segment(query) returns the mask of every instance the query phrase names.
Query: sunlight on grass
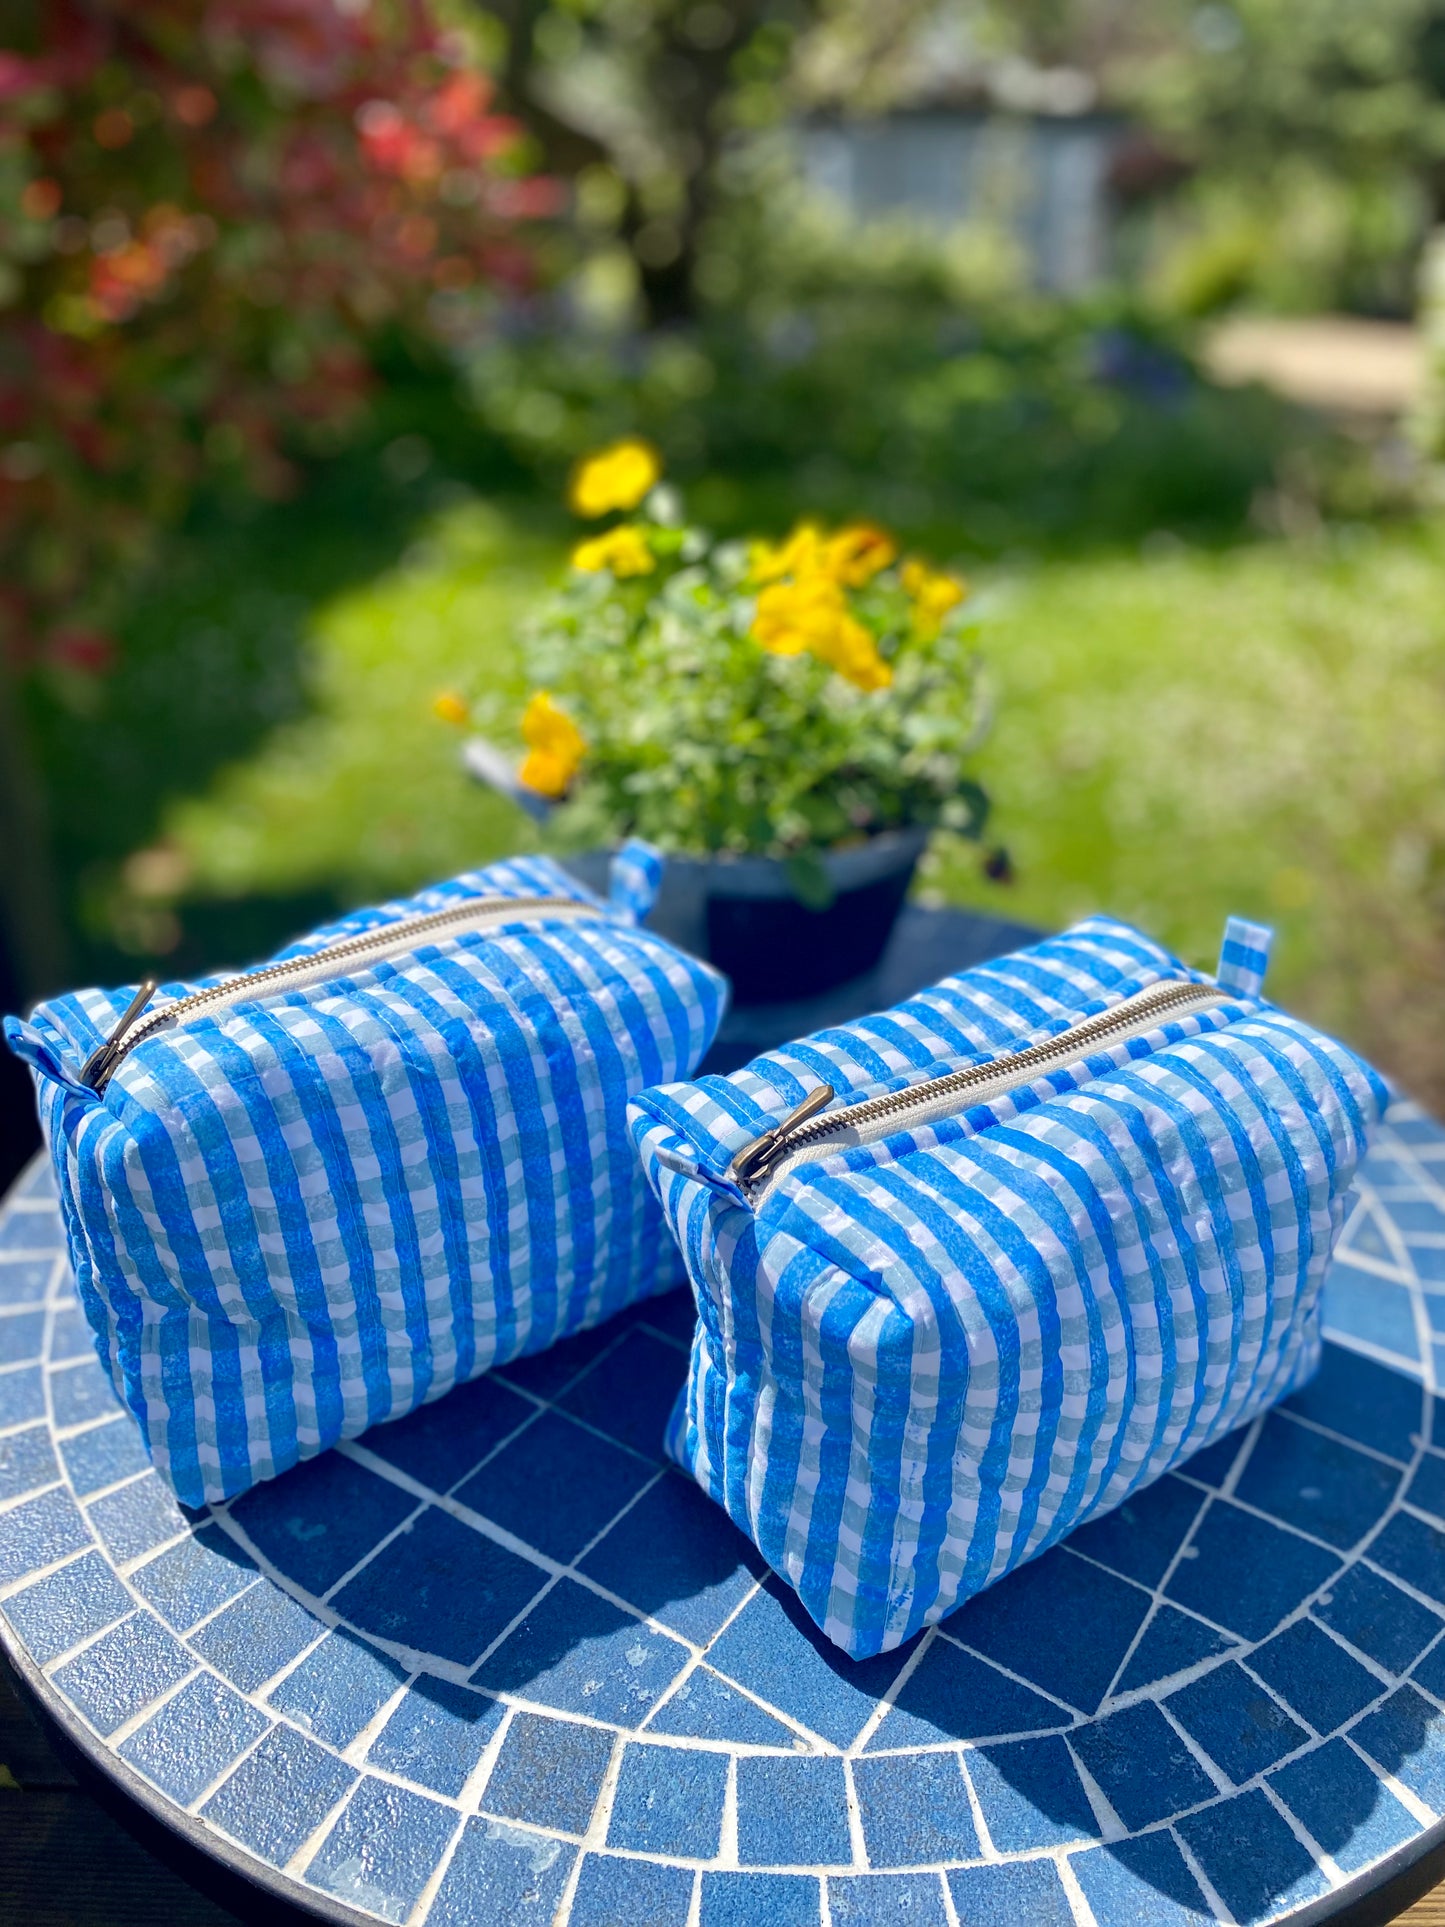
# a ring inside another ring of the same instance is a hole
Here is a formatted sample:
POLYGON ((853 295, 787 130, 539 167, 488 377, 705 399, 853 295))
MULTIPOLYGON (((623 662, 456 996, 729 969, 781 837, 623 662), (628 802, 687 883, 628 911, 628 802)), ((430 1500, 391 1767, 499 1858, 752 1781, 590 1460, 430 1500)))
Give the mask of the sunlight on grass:
POLYGON ((356 901, 403 891, 508 853, 530 840, 528 818, 462 776, 459 735, 432 715, 432 698, 442 687, 518 686, 513 634, 521 611, 558 564, 558 549, 490 508, 473 502, 448 510, 393 570, 319 608, 311 624, 313 715, 278 732, 259 757, 226 773, 209 795, 174 810, 168 831, 192 861, 194 888, 223 895, 331 884, 356 901))
POLYGON ((1151 929, 1193 961, 1213 968, 1223 918, 1231 909, 1275 924, 1279 938, 1270 991, 1349 1034, 1425 1095, 1445 1099, 1444 957, 1425 894, 1431 857, 1445 846, 1445 535, 1404 530, 1208 553, 1190 551, 1055 564, 1001 591, 986 645, 998 689, 998 719, 982 771, 997 801, 996 829, 1012 851, 1020 880, 1005 892, 979 878, 971 853, 944 859, 936 881, 946 894, 1050 926, 1102 907, 1151 929))
MULTIPOLYGON (((1011 849, 1019 880, 1007 888, 983 880, 972 848, 941 852, 928 885, 946 897, 1048 927, 1101 907, 1136 921, 1210 967, 1229 910, 1273 921, 1280 933, 1271 989, 1351 1036, 1436 1103, 1445 1097, 1445 1039, 1438 1016, 1445 963, 1425 900, 1426 868, 1445 840, 1445 535, 1405 529, 1213 552, 1183 549, 1051 563, 985 590, 994 608, 985 640, 999 711, 982 772, 996 799, 995 832, 1011 849)), ((429 709, 439 687, 517 686, 514 625, 560 552, 495 508, 472 502, 449 510, 390 573, 323 606, 313 624, 315 715, 278 731, 262 754, 174 813, 169 829, 192 859, 196 887, 224 894, 331 882, 354 900, 398 891, 492 858, 532 839, 524 818, 462 777, 458 739, 429 709)))

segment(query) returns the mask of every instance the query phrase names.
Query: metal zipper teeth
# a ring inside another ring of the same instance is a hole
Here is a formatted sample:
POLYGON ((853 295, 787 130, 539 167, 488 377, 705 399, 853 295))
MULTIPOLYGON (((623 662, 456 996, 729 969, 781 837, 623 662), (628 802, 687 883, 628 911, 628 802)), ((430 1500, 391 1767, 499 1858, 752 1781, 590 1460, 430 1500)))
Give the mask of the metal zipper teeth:
POLYGON ((99 1094, 127 1055, 150 1037, 244 991, 248 1002, 253 994, 263 996, 290 977, 308 974, 320 963, 341 965, 400 944, 404 947, 455 924, 470 922, 480 917, 546 909, 599 915, 597 907, 573 898, 533 897, 471 899, 445 909, 396 921, 301 956, 238 975, 171 1003, 143 1021, 135 1022, 128 1011, 111 1037, 94 1052, 82 1072, 82 1080, 99 1094))
POLYGON ((781 1162, 840 1133, 863 1129, 955 1095, 963 1096, 989 1085, 998 1086, 997 1094, 1030 1082, 1044 1070, 1077 1060, 1093 1046, 1150 1028, 1149 1020, 1195 1005, 1217 1004, 1228 999, 1215 985, 1172 981, 1152 986, 1046 1040, 1006 1058, 960 1070, 832 1112, 821 1112, 817 1100, 830 1101, 833 1094, 827 1085, 812 1094, 773 1132, 763 1134, 734 1158, 733 1175, 753 1199, 769 1183, 781 1162), (805 1117, 793 1124, 800 1111, 805 1117))

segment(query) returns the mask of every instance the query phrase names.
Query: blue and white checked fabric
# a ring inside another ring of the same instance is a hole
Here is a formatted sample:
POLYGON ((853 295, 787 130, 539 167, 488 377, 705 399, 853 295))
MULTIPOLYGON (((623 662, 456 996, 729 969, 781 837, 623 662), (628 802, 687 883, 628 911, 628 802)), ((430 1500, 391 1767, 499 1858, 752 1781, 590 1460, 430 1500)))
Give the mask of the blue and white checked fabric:
MULTIPOLYGON (((220 1500, 520 1354, 534 1352, 680 1280, 680 1264, 628 1140, 624 1107, 646 1084, 690 1073, 705 1052, 721 1016, 725 983, 713 970, 638 927, 660 873, 656 853, 634 844, 618 857, 610 908, 542 857, 503 863, 328 926, 282 953, 297 958, 368 930, 473 898, 557 896, 596 906, 596 916, 528 910, 471 934, 435 934, 411 952, 194 1018, 137 1044, 98 1097, 77 1073, 126 1008, 131 991, 83 991, 38 1007, 28 1023, 7 1021, 7 1041, 33 1067, 81 1298, 116 1390, 137 1418, 156 1465, 187 1503, 220 1500)), ((173 984, 161 990, 156 1007, 201 986, 173 984)))
MULTIPOLYGON (((889 1649, 1308 1380, 1320 1358, 1319 1288, 1355 1168, 1388 1097, 1379 1077, 1347 1049, 1234 985, 1224 1005, 1175 1018, 992 1102, 867 1143, 817 1151, 751 1200, 731 1175, 732 1159, 822 1081, 835 1086, 835 1108, 1017 1052, 1160 980, 1209 981, 1124 924, 1097 917, 1039 945, 957 976, 891 1010, 764 1055, 738 1073, 647 1091, 629 1111, 633 1134, 687 1262, 700 1313, 688 1380, 671 1423, 668 1450, 749 1535, 827 1635, 854 1658, 889 1649)), ((1269 933, 1231 926, 1257 991, 1269 933)))

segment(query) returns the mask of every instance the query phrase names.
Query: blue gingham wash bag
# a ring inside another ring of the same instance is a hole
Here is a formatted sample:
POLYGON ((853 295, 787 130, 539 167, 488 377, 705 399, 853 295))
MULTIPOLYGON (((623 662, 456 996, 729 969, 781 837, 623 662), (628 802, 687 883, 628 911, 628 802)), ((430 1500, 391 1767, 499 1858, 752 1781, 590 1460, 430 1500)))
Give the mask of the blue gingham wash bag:
POLYGON ((534 1352, 680 1280, 681 1265, 627 1137, 626 1102, 648 1084, 693 1071, 716 1031, 726 988, 717 973, 636 925, 653 897, 661 864, 647 846, 631 845, 614 860, 610 906, 543 857, 505 862, 318 930, 259 972, 139 993, 92 990, 62 997, 5 1026, 10 1047, 33 1067, 81 1298, 116 1390, 138 1420, 156 1465, 184 1502, 218 1501, 522 1353, 534 1352))
POLYGON ((889 1649, 1306 1381, 1320 1360, 1319 1287, 1354 1171, 1387 1098, 1381 1079, 1348 1050, 1259 998, 1269 932, 1231 919, 1218 981, 1203 977, 1127 926, 1097 917, 1039 945, 949 979, 894 1009, 764 1055, 736 1074, 645 1092, 629 1113, 642 1158, 685 1255, 701 1318, 667 1447, 754 1541, 830 1639, 856 1658, 889 1649))

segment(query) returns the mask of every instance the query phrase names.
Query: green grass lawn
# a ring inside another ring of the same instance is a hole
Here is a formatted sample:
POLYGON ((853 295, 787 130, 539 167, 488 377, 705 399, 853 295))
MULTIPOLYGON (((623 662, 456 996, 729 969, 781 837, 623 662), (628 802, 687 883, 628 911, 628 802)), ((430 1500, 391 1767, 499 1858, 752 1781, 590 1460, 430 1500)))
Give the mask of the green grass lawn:
MULTIPOLYGON (((972 847, 938 851, 923 887, 943 897, 1051 927, 1097 907, 1137 921, 1201 964, 1213 964, 1223 917, 1233 910, 1274 922, 1280 934, 1272 990, 1353 1038, 1437 1106, 1445 1106, 1445 911, 1445 529, 1397 526, 1212 551, 1176 547, 1043 563, 982 584, 997 721, 981 770, 996 799, 995 833, 1010 847, 1018 879, 1006 887, 985 880, 972 847)), ((506 508, 471 500, 440 510, 391 566, 317 604, 309 619, 309 714, 278 727, 249 759, 219 773, 202 794, 171 804, 162 828, 182 856, 191 894, 292 894, 323 886, 352 901, 402 890, 535 841, 526 819, 461 776, 457 735, 430 715, 435 690, 515 682, 514 623, 561 557, 558 536, 506 508)))

